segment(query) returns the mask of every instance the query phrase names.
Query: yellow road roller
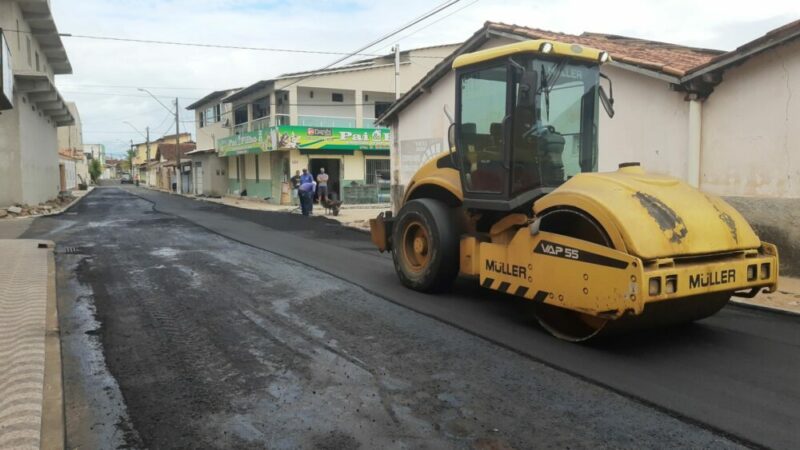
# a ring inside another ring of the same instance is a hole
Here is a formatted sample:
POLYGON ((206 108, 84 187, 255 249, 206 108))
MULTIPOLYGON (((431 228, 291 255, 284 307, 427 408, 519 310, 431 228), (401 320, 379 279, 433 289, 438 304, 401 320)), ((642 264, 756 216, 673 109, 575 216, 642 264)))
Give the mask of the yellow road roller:
POLYGON ((638 163, 623 163, 616 172, 598 173, 598 120, 601 107, 613 118, 613 87, 599 69, 610 58, 606 52, 578 45, 542 40, 532 40, 461 55, 454 60, 456 111, 449 133, 449 150, 426 162, 408 183, 398 213, 384 212, 370 222, 372 240, 380 251, 391 251, 397 275, 405 287, 424 292, 446 291, 457 276, 476 278, 481 287, 535 301, 539 323, 554 336, 571 341, 583 341, 612 331, 688 322, 708 317, 722 308, 732 295, 753 296, 763 289, 771 293, 777 288, 778 258, 776 246, 761 241, 744 218, 726 202, 674 178, 646 173, 638 163))

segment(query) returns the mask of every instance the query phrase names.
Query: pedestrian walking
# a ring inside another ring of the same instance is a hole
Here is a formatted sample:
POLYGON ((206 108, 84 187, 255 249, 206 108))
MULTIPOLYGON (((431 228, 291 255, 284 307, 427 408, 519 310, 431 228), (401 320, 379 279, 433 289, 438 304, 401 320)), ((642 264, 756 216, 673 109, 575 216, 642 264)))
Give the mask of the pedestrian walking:
POLYGON ((320 204, 324 204, 325 201, 327 201, 328 191, 328 185, 329 175, 325 171, 324 167, 320 169, 320 173, 317 175, 316 180, 318 184, 318 195, 320 204))

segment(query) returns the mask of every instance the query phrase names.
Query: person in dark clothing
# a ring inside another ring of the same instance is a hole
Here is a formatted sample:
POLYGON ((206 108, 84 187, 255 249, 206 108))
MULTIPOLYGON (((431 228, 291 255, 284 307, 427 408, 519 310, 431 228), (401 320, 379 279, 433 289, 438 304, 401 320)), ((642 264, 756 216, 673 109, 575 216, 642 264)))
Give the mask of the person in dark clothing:
POLYGON ((310 181, 301 183, 298 189, 302 214, 306 216, 311 215, 313 207, 313 198, 316 187, 316 183, 312 180, 310 181))
POLYGON ((301 180, 301 175, 300 170, 297 170, 294 176, 290 178, 290 181, 292 189, 292 204, 297 205, 299 201, 299 193, 298 189, 301 183, 300 178, 301 180))

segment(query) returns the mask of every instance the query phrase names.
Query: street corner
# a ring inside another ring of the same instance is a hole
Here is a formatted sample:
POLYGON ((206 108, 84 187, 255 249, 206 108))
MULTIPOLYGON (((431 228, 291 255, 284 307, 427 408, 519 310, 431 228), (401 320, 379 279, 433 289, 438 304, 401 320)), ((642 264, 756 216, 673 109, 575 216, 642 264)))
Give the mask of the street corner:
POLYGON ((56 300, 54 246, 53 241, 20 239, 0 239, 0 372, 4 381, 0 386, 0 448, 63 448, 65 434, 59 329, 56 300))

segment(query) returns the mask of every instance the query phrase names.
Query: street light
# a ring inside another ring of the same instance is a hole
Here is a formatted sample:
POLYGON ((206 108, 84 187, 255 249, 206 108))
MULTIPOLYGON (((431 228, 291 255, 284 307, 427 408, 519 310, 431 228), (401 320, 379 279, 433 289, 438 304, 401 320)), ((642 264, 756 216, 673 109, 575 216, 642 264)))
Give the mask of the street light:
MULTIPOLYGON (((180 193, 180 177, 181 179, 180 164, 181 155, 180 146, 179 105, 177 96, 175 99, 175 109, 174 111, 163 103, 150 91, 144 88, 138 88, 139 91, 144 92, 151 96, 155 100, 167 111, 175 115, 176 133, 176 173, 175 177, 176 193, 180 193)), ((170 184, 170 191, 171 189, 171 182, 170 184)))

